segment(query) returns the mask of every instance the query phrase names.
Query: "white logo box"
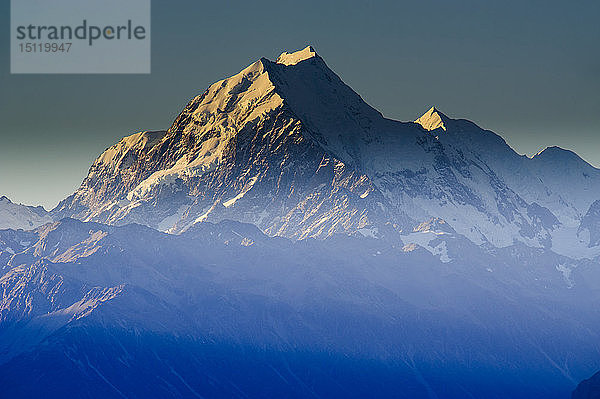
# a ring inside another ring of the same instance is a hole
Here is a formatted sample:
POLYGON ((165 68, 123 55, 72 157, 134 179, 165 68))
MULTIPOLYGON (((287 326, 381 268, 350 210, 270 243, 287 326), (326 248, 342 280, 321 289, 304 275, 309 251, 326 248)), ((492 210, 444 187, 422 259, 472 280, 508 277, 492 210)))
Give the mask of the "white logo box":
POLYGON ((150 74, 151 46, 150 23, 150 0, 11 0, 11 74, 109 74, 113 73, 136 74, 150 74))

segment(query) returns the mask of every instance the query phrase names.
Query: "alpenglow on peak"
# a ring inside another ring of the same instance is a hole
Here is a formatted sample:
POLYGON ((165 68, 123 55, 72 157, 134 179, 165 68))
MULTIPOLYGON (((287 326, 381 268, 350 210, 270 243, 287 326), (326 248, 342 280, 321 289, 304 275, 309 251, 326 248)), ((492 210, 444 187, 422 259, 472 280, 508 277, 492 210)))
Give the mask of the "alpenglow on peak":
POLYGON ((276 62, 287 66, 296 64, 302 61, 318 56, 318 55, 312 46, 309 45, 303 49, 292 53, 284 52, 277 58, 276 62))
POLYGON ((429 131, 436 130, 434 129, 441 128, 446 131, 446 127, 444 124, 444 119, 447 117, 443 113, 439 112, 433 105, 427 112, 417 119, 416 118, 415 123, 419 124, 425 129, 429 131))

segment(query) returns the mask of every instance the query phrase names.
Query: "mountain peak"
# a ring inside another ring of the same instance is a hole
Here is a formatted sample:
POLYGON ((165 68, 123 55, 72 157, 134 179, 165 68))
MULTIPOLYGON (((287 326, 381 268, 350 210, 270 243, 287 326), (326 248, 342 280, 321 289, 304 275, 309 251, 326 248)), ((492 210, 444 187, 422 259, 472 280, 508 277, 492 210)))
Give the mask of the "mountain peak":
POLYGON ((29 230, 52 221, 47 212, 41 207, 28 206, 21 204, 14 203, 6 196, 2 195, 0 198, 0 229, 20 229, 29 230))
POLYGON ((446 129, 444 122, 447 118, 444 114, 437 110, 435 106, 432 106, 429 110, 420 117, 414 121, 419 124, 425 129, 429 131, 434 130, 438 128, 446 129))
POLYGON ((548 146, 534 155, 532 158, 536 160, 543 160, 547 162, 561 163, 568 162, 573 162, 580 165, 587 165, 594 168, 573 151, 556 146, 548 146))
POLYGON ((532 157, 547 157, 551 156, 554 157, 567 155, 571 155, 572 151, 565 149, 562 148, 558 146, 548 146, 541 150, 532 157))
POLYGON ((284 52, 277 58, 276 62, 287 66, 296 64, 307 59, 313 58, 318 56, 316 52, 313 47, 309 45, 303 49, 292 53, 284 52))

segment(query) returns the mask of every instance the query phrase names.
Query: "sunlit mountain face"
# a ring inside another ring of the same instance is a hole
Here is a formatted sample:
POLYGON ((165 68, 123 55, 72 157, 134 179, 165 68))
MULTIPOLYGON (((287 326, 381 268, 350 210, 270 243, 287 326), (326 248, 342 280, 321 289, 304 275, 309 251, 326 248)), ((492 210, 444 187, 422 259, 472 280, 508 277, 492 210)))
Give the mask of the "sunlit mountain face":
POLYGON ((292 53, 283 53, 274 62, 263 57, 233 76, 215 83, 190 101, 167 131, 146 131, 127 136, 103 152, 93 163, 80 187, 51 211, 16 204, 0 197, 0 384, 6 397, 114 397, 209 398, 226 397, 567 398, 578 383, 600 369, 600 289, 600 172, 572 152, 553 146, 532 157, 518 155, 500 136, 469 121, 450 117, 433 107, 412 123, 386 119, 344 83, 311 47, 292 53))

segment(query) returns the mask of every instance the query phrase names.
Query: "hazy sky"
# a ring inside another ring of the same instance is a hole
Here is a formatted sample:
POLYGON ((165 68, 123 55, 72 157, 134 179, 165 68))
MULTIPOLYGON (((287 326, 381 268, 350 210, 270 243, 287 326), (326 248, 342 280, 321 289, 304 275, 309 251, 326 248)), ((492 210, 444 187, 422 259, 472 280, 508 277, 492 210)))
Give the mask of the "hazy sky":
POLYGON ((9 75, 9 1, 0 0, 0 21, 4 27, 0 39, 0 194, 27 204, 43 204, 48 210, 77 188, 95 157, 123 136, 142 130, 166 129, 190 98, 203 92, 209 84, 233 74, 262 56, 274 60, 281 52, 300 49, 310 43, 340 77, 387 117, 411 121, 434 105, 450 117, 467 118, 499 134, 519 153, 532 154, 547 146, 556 145, 573 150, 595 166, 600 166, 600 2, 594 1, 383 1, 231 1, 152 1, 152 73, 148 75, 9 75))

